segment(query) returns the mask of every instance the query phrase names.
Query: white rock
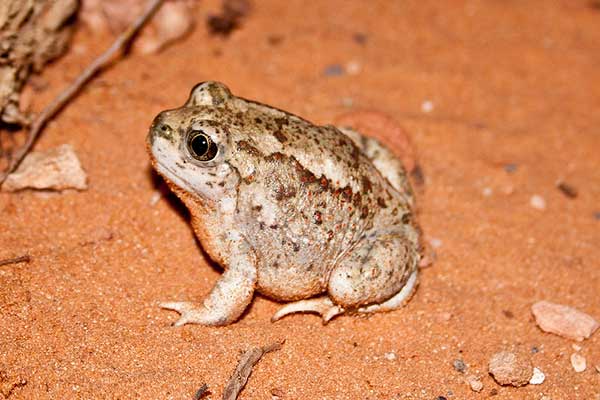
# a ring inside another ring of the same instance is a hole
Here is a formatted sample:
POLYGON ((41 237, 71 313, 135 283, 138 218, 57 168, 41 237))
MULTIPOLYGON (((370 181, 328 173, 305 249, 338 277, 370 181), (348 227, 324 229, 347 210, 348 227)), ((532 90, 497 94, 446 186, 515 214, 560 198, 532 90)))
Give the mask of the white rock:
POLYGON ((428 100, 426 100, 422 103, 421 108, 422 112, 426 113, 430 113, 434 109, 434 105, 432 101, 428 100))
POLYGON ((480 379, 476 376, 472 375, 469 375, 466 379, 466 380, 470 387, 474 392, 481 392, 483 389, 483 384, 480 379))
POLYGON ((386 359, 392 361, 396 359, 397 357, 395 353, 393 352, 387 352, 389 353, 385 353, 384 356, 386 359))
POLYGON ((564 337, 581 341, 581 340, 589 338, 600 325, 596 320, 587 314, 568 306, 553 303, 546 301, 540 301, 532 305, 531 309, 537 324, 543 331, 553 333, 564 337))
POLYGON ((572 353, 570 357, 571 364, 576 373, 584 372, 587 366, 585 357, 584 357, 578 353, 572 353))
POLYGON ((542 384, 545 380, 545 375, 541 370, 536 367, 534 367, 533 372, 533 374, 529 382, 529 383, 533 385, 537 385, 542 384))
POLYGON ((32 152, 27 155, 21 163, 15 172, 9 175, 2 186, 2 190, 7 191, 16 191, 29 188, 32 189, 59 190, 72 189, 83 190, 87 189, 87 177, 72 146, 68 144, 66 144, 41 152, 32 152))
POLYGON ((531 207, 532 207, 539 210, 545 210, 546 208, 546 202, 544 198, 539 195, 533 195, 530 199, 530 203, 531 207))

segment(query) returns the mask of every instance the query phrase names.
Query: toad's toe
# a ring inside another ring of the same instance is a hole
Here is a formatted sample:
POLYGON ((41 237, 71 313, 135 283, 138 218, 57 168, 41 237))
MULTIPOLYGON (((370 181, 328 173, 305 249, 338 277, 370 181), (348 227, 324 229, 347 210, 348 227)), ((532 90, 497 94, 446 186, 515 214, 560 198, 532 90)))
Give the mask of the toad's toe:
POLYGON ((281 308, 272 316, 271 321, 274 322, 289 314, 300 312, 308 312, 320 314, 325 324, 334 317, 344 312, 343 308, 334 304, 328 297, 324 296, 316 298, 298 301, 287 304, 281 308))

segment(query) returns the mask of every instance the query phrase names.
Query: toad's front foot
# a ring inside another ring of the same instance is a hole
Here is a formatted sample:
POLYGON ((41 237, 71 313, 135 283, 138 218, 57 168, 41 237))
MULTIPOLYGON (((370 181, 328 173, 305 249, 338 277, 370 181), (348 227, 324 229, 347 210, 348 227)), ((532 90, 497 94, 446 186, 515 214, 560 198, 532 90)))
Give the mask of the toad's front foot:
POLYGON ((325 324, 334 317, 344 312, 343 308, 334 304, 327 296, 293 302, 286 305, 281 308, 272 316, 271 321, 274 322, 289 314, 300 312, 308 312, 320 314, 325 324))
POLYGON ((159 307, 170 310, 176 311, 181 314, 180 318, 171 325, 176 327, 188 324, 217 325, 224 325, 228 323, 227 319, 220 316, 214 313, 209 313, 207 309, 203 305, 191 302, 164 302, 159 303, 159 307))

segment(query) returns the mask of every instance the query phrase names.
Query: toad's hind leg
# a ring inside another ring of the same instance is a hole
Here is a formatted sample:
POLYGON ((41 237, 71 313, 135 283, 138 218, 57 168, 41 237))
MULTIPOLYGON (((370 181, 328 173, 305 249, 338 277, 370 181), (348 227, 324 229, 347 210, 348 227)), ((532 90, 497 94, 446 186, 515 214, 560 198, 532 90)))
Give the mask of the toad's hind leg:
POLYGON ((334 303, 339 305, 347 310, 366 312, 388 311, 403 306, 414 289, 417 275, 417 266, 419 259, 418 246, 412 226, 405 226, 405 232, 383 233, 370 238, 366 238, 355 247, 333 270, 329 280, 328 292, 334 303))
POLYGON ((419 260, 416 242, 407 239, 414 236, 409 233, 405 232, 401 234, 382 234, 372 238, 365 239, 343 258, 339 262, 332 272, 328 285, 328 296, 324 296, 290 303, 284 306, 273 315, 272 321, 276 321, 286 315, 298 312, 313 312, 321 315, 324 323, 336 316, 346 312, 370 313, 388 311, 400 308, 409 300, 416 287, 417 279, 417 264, 419 260))
POLYGON ((344 312, 343 308, 335 304, 326 296, 320 296, 320 297, 289 303, 282 307, 272 316, 271 321, 274 322, 289 314, 300 312, 310 312, 319 314, 322 318, 324 324, 334 317, 344 312))
POLYGON ((364 313, 370 313, 390 311, 401 308, 408 302, 416 290, 418 283, 418 270, 414 270, 411 274, 402 289, 391 298, 380 304, 374 304, 359 308, 357 312, 364 313))

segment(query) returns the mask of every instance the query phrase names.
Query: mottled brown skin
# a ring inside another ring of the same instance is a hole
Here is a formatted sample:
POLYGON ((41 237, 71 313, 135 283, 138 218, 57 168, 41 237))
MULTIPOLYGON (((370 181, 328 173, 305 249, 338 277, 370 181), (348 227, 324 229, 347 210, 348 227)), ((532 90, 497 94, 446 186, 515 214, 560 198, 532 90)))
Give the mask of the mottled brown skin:
POLYGON ((194 231, 210 257, 227 270, 202 306, 189 303, 167 303, 164 307, 179 311, 183 317, 176 323, 227 324, 237 319, 250 301, 254 289, 279 301, 303 300, 321 294, 325 296, 284 307, 275 318, 297 311, 315 311, 323 315, 324 320, 346 311, 371 312, 398 308, 407 300, 415 286, 418 259, 418 235, 413 223, 411 190, 400 162, 382 145, 353 131, 329 126, 317 126, 301 118, 274 108, 233 96, 223 84, 208 82, 196 86, 185 106, 164 112, 156 117, 148 137, 148 146, 154 166, 190 210, 194 231), (208 161, 197 161, 189 147, 190 132, 204 132, 218 147, 217 157, 208 161))

